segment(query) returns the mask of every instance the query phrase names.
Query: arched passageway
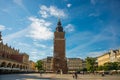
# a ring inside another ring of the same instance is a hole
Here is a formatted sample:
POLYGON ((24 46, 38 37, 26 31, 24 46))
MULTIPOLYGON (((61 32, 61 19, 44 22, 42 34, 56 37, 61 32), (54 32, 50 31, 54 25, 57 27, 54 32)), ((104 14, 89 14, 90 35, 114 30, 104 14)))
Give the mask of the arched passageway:
POLYGON ((8 62, 7 67, 11 67, 11 65, 13 64, 9 63, 8 62))
POLYGON ((0 67, 6 67, 6 62, 2 62, 0 67))
POLYGON ((20 65, 20 69, 22 69, 22 65, 20 65))
POLYGON ((14 64, 13 63, 12 68, 15 68, 17 66, 14 64))
POLYGON ((16 68, 19 68, 19 64, 17 64, 16 68))

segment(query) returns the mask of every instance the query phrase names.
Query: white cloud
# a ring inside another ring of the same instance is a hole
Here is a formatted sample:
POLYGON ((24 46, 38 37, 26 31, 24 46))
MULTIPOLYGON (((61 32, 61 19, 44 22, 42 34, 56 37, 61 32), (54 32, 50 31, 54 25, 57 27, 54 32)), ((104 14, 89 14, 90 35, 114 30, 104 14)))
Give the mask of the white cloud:
POLYGON ((51 46, 46 46, 49 44, 43 44, 36 42, 38 43, 34 43, 31 45, 30 46, 29 42, 21 42, 21 38, 27 40, 29 40, 28 37, 32 38, 34 41, 35 42, 39 40, 41 40, 41 42, 51 39, 52 39, 53 35, 53 32, 52 32, 50 27, 51 23, 49 22, 44 21, 46 20, 36 18, 34 17, 29 17, 29 19, 31 22, 31 24, 29 26, 22 30, 14 33, 12 34, 7 35, 3 37, 4 43, 8 43, 9 45, 13 45, 11 46, 18 48, 16 49, 20 49, 20 51, 28 53, 28 54, 30 57, 30 59, 35 61, 39 59, 45 58, 47 56, 51 56, 52 54, 51 55, 52 51, 51 46), (34 54, 34 55, 31 54, 35 53, 34 54), (27 38, 26 36, 27 34, 27 38), (23 47, 24 45, 24 49, 23 47))
POLYGON ((24 8, 23 1, 21 0, 13 0, 14 3, 24 8))
POLYGON ((0 25, 0 31, 2 31, 6 29, 7 28, 3 25, 0 25))
MULTIPOLYGON (((81 50, 86 49, 82 52, 85 52, 87 48, 88 49, 91 47, 89 46, 95 43, 103 41, 107 41, 112 42, 110 45, 111 47, 116 44, 116 41, 115 42, 113 41, 118 39, 114 38, 117 37, 113 30, 113 27, 110 31, 110 27, 108 27, 104 28, 99 34, 94 34, 90 33, 92 34, 88 33, 87 35, 82 33, 75 33, 78 35, 73 35, 73 36, 68 38, 69 44, 67 45, 73 45, 72 42, 74 42, 74 44, 82 44, 75 47, 68 51, 68 53, 80 53, 81 50), (80 38, 84 40, 82 40, 78 39, 80 38), (77 37, 78 36, 80 37, 77 37)), ((95 56, 93 57, 98 56, 99 56, 100 53, 100 56, 103 52, 104 53, 104 51, 102 52, 103 51, 98 51, 94 52, 89 52, 91 53, 87 52, 85 53, 89 55, 87 56, 95 56)), ((116 46, 118 47, 117 44, 116 46)))
POLYGON ((3 12, 9 13, 9 9, 3 8, 5 9, 2 9, 3 12))
MULTIPOLYGON (((74 44, 81 44, 82 45, 83 42, 85 42, 86 45, 86 42, 88 42, 88 41, 90 38, 93 38, 93 34, 91 32, 88 31, 84 31, 84 32, 76 32, 75 34, 73 34, 67 38, 67 41, 66 42, 67 42, 67 46, 72 46, 74 41, 74 44), (78 37, 79 36, 79 37, 78 37), (87 41, 86 40, 87 40, 87 41), (85 42, 86 41, 86 42, 85 42), (81 42, 82 42, 82 43, 81 42)), ((71 51, 69 50, 69 51, 71 51)), ((84 45, 84 44, 83 44, 84 45)), ((71 49, 72 50, 72 49, 71 49)), ((79 50, 78 51, 79 51, 79 50)))
MULTIPOLYGON (((81 37, 79 33, 76 34, 80 37, 83 38, 83 40, 82 40, 84 43, 81 43, 81 45, 76 46, 76 47, 70 50, 70 49, 68 53, 74 53, 76 52, 83 49, 87 49, 87 47, 97 42, 105 41, 105 40, 112 40, 112 37, 108 35, 107 35, 108 32, 106 30, 110 30, 107 28, 101 31, 99 34, 93 34, 92 33, 87 35, 88 38, 87 39, 84 39, 84 38, 86 38, 86 35, 83 34, 81 34, 81 37), (87 40, 85 41, 85 40, 87 40), (84 41, 85 41, 85 42, 84 41), (86 42, 87 41, 87 42, 86 42)), ((74 42, 74 40, 76 40, 76 39, 74 39, 74 37, 71 37, 71 39, 68 40, 73 40, 72 42, 74 42)), ((78 44, 78 42, 76 41, 77 43, 78 44)), ((78 37, 77 38, 78 38, 78 37)), ((79 41, 80 42, 80 41, 79 41)), ((74 44, 75 44, 75 43, 74 44)))
POLYGON ((38 43, 39 42, 35 42, 33 43, 36 47, 45 48, 46 48, 46 45, 38 43))
POLYGON ((14 40, 21 37, 25 37, 25 36, 27 32, 27 28, 25 29, 24 29, 20 31, 16 32, 12 34, 7 35, 3 37, 5 43, 6 42, 13 41, 14 40))
MULTIPOLYGON (((47 49, 46 47, 43 51, 40 47, 40 49, 35 49, 35 48, 29 51, 32 51, 29 53, 30 57, 30 59, 36 61, 40 59, 46 58, 48 56, 52 56, 51 51, 52 53, 51 48, 50 50, 48 46, 47 49)), ((32 46, 31 47, 32 49, 32 46)))
POLYGON ((67 2, 69 0, 63 0, 67 2))
POLYGON ((12 30, 12 28, 7 28, 6 26, 2 25, 0 25, 0 31, 8 30, 12 30))
POLYGON ((12 28, 5 28, 8 30, 12 30, 12 28))
POLYGON ((43 18, 47 18, 51 16, 58 17, 65 17, 66 15, 62 9, 58 9, 57 7, 53 6, 48 7, 44 5, 40 6, 40 11, 39 12, 43 18))
POLYGON ((52 38, 53 36, 53 32, 52 32, 50 27, 51 23, 46 21, 42 19, 40 19, 33 17, 29 17, 29 19, 32 23, 31 22, 30 27, 27 37, 30 37, 37 40, 48 40, 52 38))
POLYGON ((95 52, 90 52, 86 55, 89 57, 97 57, 105 53, 107 51, 93 51, 95 52))
POLYGON ((89 13, 91 14, 87 15, 91 17, 92 16, 96 17, 100 15, 97 13, 89 13))
POLYGON ((15 42, 15 45, 17 43, 17 45, 26 47, 30 47, 30 45, 26 43, 18 42, 15 42))
POLYGON ((31 14, 24 4, 23 1, 25 0, 13 0, 14 3, 24 10, 26 10, 23 12, 28 12, 26 13, 31 14))
POLYGON ((38 61, 36 60, 44 58, 47 52, 47 51, 48 50, 44 51, 40 48, 41 49, 34 48, 36 47, 27 43, 20 42, 16 42, 13 44, 17 44, 16 47, 17 47, 21 50, 19 51, 24 51, 29 55, 29 59, 34 61, 38 61), (23 47, 24 45, 24 49, 23 47))
POLYGON ((40 8, 40 11, 39 12, 43 18, 47 18, 47 17, 51 15, 47 13, 50 11, 48 10, 50 9, 45 6, 43 4, 40 8))
POLYGON ((49 48, 52 50, 53 50, 53 45, 49 48))
POLYGON ((65 26, 65 31, 67 32, 71 32, 75 30, 73 25, 71 24, 67 24, 69 25, 65 26))
MULTIPOLYGON (((39 47, 46 48, 46 45, 40 44, 38 44, 39 47)), ((36 46, 37 46, 37 45, 36 44, 36 46)))
POLYGON ((90 0, 91 4, 95 5, 96 4, 96 0, 90 0))
POLYGON ((70 4, 67 4, 68 9, 69 8, 73 5, 69 3, 70 4))
POLYGON ((14 43, 19 45, 17 45, 20 50, 25 51, 27 51, 25 52, 29 55, 29 59, 35 61, 39 60, 40 59, 46 58, 47 56, 52 55, 51 52, 52 52, 51 49, 48 49, 50 48, 45 46, 46 45, 41 44, 40 43, 40 47, 42 45, 43 48, 44 45, 44 49, 42 48, 39 48, 39 49, 34 46, 27 43, 16 42, 18 43, 14 43), (24 45, 24 49, 23 47, 24 45))

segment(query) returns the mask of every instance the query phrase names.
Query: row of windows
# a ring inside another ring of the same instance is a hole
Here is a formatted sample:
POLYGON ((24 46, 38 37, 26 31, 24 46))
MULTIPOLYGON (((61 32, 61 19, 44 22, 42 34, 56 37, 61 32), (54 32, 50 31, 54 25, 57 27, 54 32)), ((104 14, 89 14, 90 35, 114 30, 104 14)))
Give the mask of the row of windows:
POLYGON ((4 53, 0 55, 1 57, 6 58, 10 58, 10 55, 8 54, 4 54, 4 53))
POLYGON ((82 66, 82 64, 66 64, 69 66, 82 66))

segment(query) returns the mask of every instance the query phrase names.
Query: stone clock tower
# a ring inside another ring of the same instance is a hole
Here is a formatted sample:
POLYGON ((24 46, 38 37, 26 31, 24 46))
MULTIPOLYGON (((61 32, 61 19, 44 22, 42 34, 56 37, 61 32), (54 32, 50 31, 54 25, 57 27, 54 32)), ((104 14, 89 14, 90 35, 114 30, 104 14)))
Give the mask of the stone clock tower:
POLYGON ((65 49, 66 51, 65 44, 65 32, 63 30, 63 26, 62 28, 60 18, 57 24, 56 31, 54 33, 54 51, 53 55, 54 53, 53 58, 53 71, 56 72, 60 72, 65 74, 65 72, 66 74, 68 70, 67 65, 67 60, 65 54, 65 49))

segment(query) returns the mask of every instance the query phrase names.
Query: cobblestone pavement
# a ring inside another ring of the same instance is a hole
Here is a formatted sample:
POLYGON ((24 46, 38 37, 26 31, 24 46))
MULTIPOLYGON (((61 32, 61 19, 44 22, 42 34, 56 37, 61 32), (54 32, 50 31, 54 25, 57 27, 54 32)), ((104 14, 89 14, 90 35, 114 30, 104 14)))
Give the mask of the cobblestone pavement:
MULTIPOLYGON (((39 74, 8 74, 4 75, 0 75, 0 80, 76 80, 74 79, 73 79, 72 74, 62 74, 64 75, 56 74, 42 74, 42 76, 39 74)), ((80 75, 79 73, 78 78, 77 80, 120 80, 120 75, 106 75, 103 77, 100 75, 80 75)))

